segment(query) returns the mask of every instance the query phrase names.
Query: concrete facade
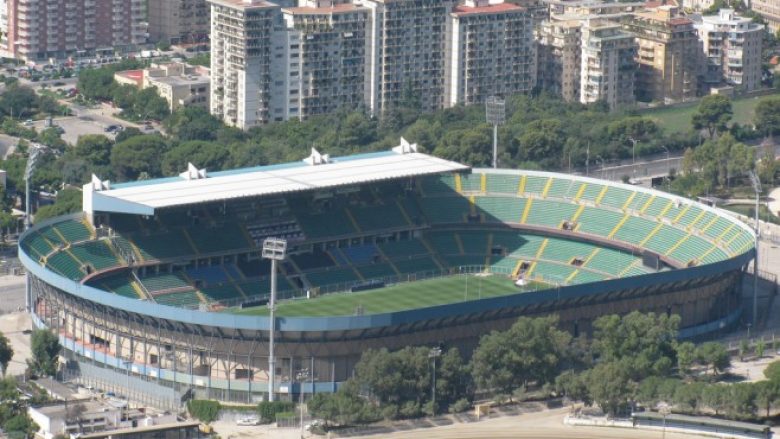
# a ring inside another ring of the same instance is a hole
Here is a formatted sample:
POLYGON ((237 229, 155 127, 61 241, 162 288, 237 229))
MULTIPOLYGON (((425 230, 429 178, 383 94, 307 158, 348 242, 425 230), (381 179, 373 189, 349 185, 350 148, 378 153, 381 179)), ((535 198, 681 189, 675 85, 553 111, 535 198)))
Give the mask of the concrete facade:
POLYGON ((210 23, 209 19, 210 9, 207 0, 149 0, 148 4, 149 30, 149 37, 152 42, 167 41, 173 43, 190 43, 207 40, 210 29, 210 23))
POLYGON ((533 17, 525 8, 509 3, 481 0, 467 0, 464 4, 455 7, 449 19, 445 50, 445 106, 483 103, 490 95, 505 96, 530 92, 536 81, 536 50, 533 38, 533 17))
POLYGON ((540 88, 560 96, 568 102, 578 102, 580 95, 581 45, 581 23, 575 19, 567 21, 546 21, 541 24, 537 32, 538 50, 538 67, 537 82, 540 88))
POLYGON ((625 22, 625 29, 634 34, 638 45, 636 60, 638 67, 635 89, 639 101, 671 102, 692 99, 697 96, 697 77, 699 73, 700 46, 697 34, 691 20, 680 15, 678 7, 665 5, 635 15, 625 22))
POLYGON ((703 46, 704 66, 703 79, 705 87, 713 87, 725 84, 733 86, 743 92, 751 91, 760 88, 761 82, 761 66, 762 44, 764 27, 755 23, 750 19, 738 16, 732 9, 721 9, 718 15, 702 17, 702 22, 695 25, 698 34, 703 46))
POLYGON ((749 4, 751 9, 755 12, 759 14, 765 19, 770 30, 775 34, 780 28, 780 3, 776 0, 751 0, 749 4))
POLYGON ((111 55, 116 51, 120 52, 134 50, 146 41, 147 33, 145 2, 141 0, 118 0, 107 2, 92 0, 78 0, 63 2, 56 0, 7 0, 7 34, 5 50, 9 56, 27 61, 61 60, 69 57, 111 55))
POLYGON ((600 20, 586 20, 583 24, 581 34, 581 41, 582 51, 581 60, 582 64, 580 82, 580 103, 592 103, 603 101, 612 109, 634 103, 634 80, 636 65, 634 60, 636 52, 636 45, 633 35, 622 30, 620 25, 600 20))

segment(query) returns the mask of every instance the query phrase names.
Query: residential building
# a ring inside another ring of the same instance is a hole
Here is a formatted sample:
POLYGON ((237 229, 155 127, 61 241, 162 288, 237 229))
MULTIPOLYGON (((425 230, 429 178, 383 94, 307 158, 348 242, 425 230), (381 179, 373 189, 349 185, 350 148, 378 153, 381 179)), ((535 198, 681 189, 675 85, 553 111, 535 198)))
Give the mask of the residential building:
MULTIPOLYGON (((285 73, 276 58, 277 52, 283 51, 281 36, 276 30, 281 27, 280 5, 262 0, 209 0, 211 5, 211 97, 210 101, 211 113, 221 118, 226 124, 245 129, 268 122, 270 118, 270 96, 272 83, 272 68, 276 69, 274 77, 279 78, 285 73)), ((281 52, 279 59, 284 58, 281 52)))
POLYGON ((542 22, 537 32, 538 50, 538 64, 537 83, 540 88, 558 95, 568 102, 579 102, 580 93, 581 45, 581 22, 577 20, 569 20, 567 21, 548 21, 542 22))
POLYGON ((287 74, 274 77, 273 87, 282 90, 279 94, 287 98, 272 103, 272 120, 285 120, 293 118, 305 119, 313 115, 329 113, 341 108, 355 109, 364 106, 366 61, 366 34, 368 27, 368 9, 346 3, 338 4, 331 0, 305 0, 300 7, 281 9, 286 29, 286 55, 283 60, 287 74))
POLYGON ((716 0, 682 0, 681 5, 685 10, 700 11, 707 10, 713 6, 716 0))
POLYGON ((444 103, 444 77, 445 39, 447 22, 456 0, 356 0, 356 2, 369 9, 370 26, 367 39, 368 55, 367 65, 368 75, 366 104, 372 114, 382 114, 394 105, 406 100, 418 101, 422 110, 430 111, 442 108, 444 103))
POLYGON ((705 69, 703 75, 704 86, 712 87, 723 83, 733 86, 743 92, 759 89, 761 82, 761 61, 764 26, 754 23, 751 19, 739 16, 731 9, 721 9, 717 15, 700 17, 702 21, 695 26, 703 46, 704 61, 705 69))
POLYGON ((581 33, 581 53, 580 102, 585 103, 605 102, 612 109, 634 103, 634 75, 637 67, 634 59, 636 52, 636 45, 633 35, 623 30, 619 24, 601 20, 587 20, 583 22, 581 33))
POLYGON ((504 96, 529 92, 535 86, 536 68, 535 44, 533 38, 533 19, 526 9, 511 3, 482 0, 466 0, 465 3, 454 8, 448 24, 445 58, 445 106, 482 103, 491 95, 504 96))
POLYGON ((153 42, 167 41, 174 44, 183 43, 193 43, 206 40, 209 34, 210 26, 209 16, 210 10, 209 3, 205 0, 148 0, 149 39, 153 42))
POLYGON ((749 4, 751 9, 765 19, 768 27, 774 35, 780 28, 780 1, 776 0, 751 0, 749 4))
POLYGON ((620 2, 596 0, 544 0, 549 6, 549 11, 550 19, 557 20, 584 19, 597 17, 615 19, 622 16, 626 16, 643 9, 646 3, 642 1, 626 2, 620 2))
POLYGON ((159 95, 168 101, 170 111, 174 111, 181 106, 196 106, 209 108, 210 86, 210 81, 208 69, 200 66, 192 66, 188 64, 179 62, 161 64, 153 64, 147 69, 122 71, 114 73, 114 79, 117 83, 142 88, 155 87, 159 95))
POLYGON ((134 50, 146 41, 147 31, 145 4, 144 0, 115 0, 111 1, 77 0, 62 1, 58 0, 7 0, 7 31, 5 52, 10 56, 26 61, 42 61, 52 59, 65 59, 69 57, 99 56, 105 54, 134 50))
POLYGON ((680 15, 677 6, 664 5, 636 14, 624 23, 624 28, 635 35, 638 48, 636 59, 638 69, 635 79, 635 90, 637 99, 644 102, 657 101, 663 102, 678 101, 695 98, 697 93, 697 77, 699 73, 700 45, 692 20, 680 15))

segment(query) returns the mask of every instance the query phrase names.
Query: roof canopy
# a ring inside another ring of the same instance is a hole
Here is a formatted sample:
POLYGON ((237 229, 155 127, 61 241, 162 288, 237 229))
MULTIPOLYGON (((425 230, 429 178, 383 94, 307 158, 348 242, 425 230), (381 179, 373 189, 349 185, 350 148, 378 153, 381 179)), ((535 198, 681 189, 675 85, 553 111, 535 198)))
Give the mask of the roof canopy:
POLYGON ((83 211, 90 213, 101 211, 106 212, 152 215, 156 209, 240 198, 254 197, 328 188, 439 173, 469 170, 468 166, 417 152, 417 146, 401 138, 401 144, 391 151, 332 158, 313 149, 311 156, 299 162, 210 173, 189 163, 187 171, 176 177, 165 178, 113 185, 94 176, 92 182, 84 186, 83 211))

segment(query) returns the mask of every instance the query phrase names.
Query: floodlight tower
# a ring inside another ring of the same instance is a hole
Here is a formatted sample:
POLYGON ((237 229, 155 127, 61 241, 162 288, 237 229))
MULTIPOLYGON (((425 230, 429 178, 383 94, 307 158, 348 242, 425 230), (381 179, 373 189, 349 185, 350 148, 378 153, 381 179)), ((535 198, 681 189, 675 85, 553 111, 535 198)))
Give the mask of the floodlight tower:
POLYGON ((275 379, 275 356, 274 352, 275 332, 275 302, 277 290, 277 261, 282 261, 285 257, 287 243, 286 239, 269 237, 264 240, 262 247, 262 258, 271 260, 271 288, 269 304, 270 315, 269 320, 269 371, 268 394, 268 402, 274 401, 275 379))
POLYGON ((504 99, 495 96, 487 97, 486 104, 486 119, 488 123, 493 125, 493 154, 492 167, 497 169, 497 156, 498 152, 497 135, 498 126, 505 123, 505 103, 504 99))
MULTIPOLYGON (((25 230, 29 229, 31 225, 31 193, 30 186, 33 175, 40 159, 47 150, 45 146, 37 143, 33 143, 29 145, 28 154, 28 158, 24 174, 25 184, 25 230)), ((27 272, 25 290, 25 304, 27 312, 32 312, 31 284, 29 272, 27 272)))
POLYGON ((762 190, 760 179, 755 172, 751 170, 749 173, 749 177, 755 193, 755 240, 754 249, 755 253, 754 264, 754 274, 753 309, 752 323, 755 328, 757 328, 757 293, 758 287, 759 251, 760 222, 759 224, 759 201, 762 190))

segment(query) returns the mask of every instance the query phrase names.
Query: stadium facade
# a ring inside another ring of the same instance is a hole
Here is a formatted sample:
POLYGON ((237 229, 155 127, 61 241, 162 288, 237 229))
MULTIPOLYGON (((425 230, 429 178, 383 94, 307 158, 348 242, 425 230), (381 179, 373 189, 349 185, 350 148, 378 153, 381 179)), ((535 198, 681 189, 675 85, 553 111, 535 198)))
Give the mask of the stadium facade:
POLYGON ((475 169, 419 153, 404 141, 392 151, 334 158, 315 153, 302 162, 210 173, 192 166, 180 176, 117 185, 97 179, 84 187, 84 212, 40 222, 21 237, 19 255, 29 274, 29 303, 35 323, 59 334, 69 372, 135 387, 156 386, 175 403, 183 395, 243 402, 258 401, 268 392, 268 317, 259 311, 268 298, 269 264, 259 256, 261 242, 269 236, 287 238, 289 256, 279 269, 280 297, 316 301, 318 296, 463 273, 487 273, 543 283, 545 288, 481 298, 454 291, 452 300, 417 308, 414 301, 395 304, 391 311, 358 307, 349 311, 277 317, 277 393, 292 394, 331 391, 348 378, 361 353, 370 348, 427 345, 459 346, 468 352, 485 332, 509 327, 517 317, 556 313, 563 327, 576 334, 589 332, 591 322, 600 315, 638 310, 681 315, 683 336, 695 336, 727 327, 739 319, 741 276, 754 255, 754 234, 748 226, 716 209, 662 192, 584 177, 535 171, 475 169), (294 382, 300 369, 309 371, 305 383, 294 382))

